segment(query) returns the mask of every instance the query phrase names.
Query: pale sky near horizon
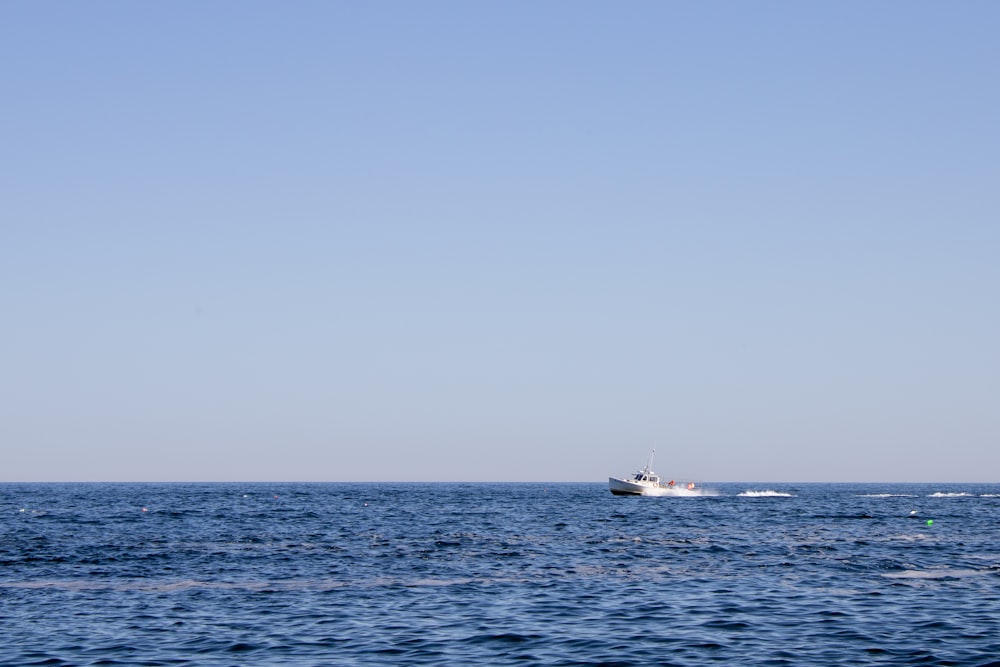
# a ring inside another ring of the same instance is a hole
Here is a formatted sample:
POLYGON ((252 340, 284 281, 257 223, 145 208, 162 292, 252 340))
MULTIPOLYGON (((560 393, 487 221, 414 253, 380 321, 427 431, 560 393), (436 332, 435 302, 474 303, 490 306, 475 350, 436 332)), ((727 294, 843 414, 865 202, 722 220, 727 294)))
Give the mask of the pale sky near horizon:
POLYGON ((656 446, 656 469, 665 476, 710 481, 1000 481, 1000 39, 1000 4, 993 2, 120 2, 6 2, 0 4, 0 314, 0 481, 597 481, 634 471, 656 446))

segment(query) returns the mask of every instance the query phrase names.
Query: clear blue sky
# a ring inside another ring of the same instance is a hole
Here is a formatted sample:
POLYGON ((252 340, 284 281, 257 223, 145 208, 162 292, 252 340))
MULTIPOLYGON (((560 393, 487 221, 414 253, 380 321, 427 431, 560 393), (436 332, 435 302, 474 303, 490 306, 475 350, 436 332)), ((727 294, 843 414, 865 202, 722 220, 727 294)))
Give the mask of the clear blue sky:
POLYGON ((711 481, 998 481, 1000 459, 1000 4, 993 2, 44 2, 11 0, 0 7, 0 480, 398 480, 597 481, 635 469, 655 445, 661 474, 711 481))

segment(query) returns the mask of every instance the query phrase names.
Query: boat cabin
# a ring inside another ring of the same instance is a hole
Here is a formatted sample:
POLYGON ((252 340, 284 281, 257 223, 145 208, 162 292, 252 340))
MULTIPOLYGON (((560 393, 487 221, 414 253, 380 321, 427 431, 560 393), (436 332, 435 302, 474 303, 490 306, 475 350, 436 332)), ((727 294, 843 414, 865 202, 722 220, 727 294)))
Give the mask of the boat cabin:
POLYGON ((646 470, 642 470, 637 472, 636 472, 631 481, 659 485, 661 479, 656 474, 646 470))

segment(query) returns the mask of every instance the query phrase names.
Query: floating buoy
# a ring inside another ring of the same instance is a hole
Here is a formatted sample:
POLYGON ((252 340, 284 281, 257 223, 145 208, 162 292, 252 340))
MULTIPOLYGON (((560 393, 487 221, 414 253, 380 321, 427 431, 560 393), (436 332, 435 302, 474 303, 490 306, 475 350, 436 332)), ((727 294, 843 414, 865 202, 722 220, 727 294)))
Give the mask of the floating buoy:
POLYGON ((931 519, 929 519, 926 521, 926 525, 931 526, 933 525, 933 520, 931 519))

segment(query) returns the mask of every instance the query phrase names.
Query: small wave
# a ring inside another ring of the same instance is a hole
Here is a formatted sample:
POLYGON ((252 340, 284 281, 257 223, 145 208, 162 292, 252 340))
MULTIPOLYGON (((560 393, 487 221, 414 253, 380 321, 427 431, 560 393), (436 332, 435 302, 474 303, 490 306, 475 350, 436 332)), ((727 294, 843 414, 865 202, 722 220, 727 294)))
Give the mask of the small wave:
POLYGON ((918 497, 913 494, 907 494, 885 493, 874 493, 872 494, 861 494, 857 497, 880 498, 905 497, 918 497))
POLYGON ((959 578, 989 574, 991 574, 993 570, 939 568, 931 570, 906 570, 899 572, 885 573, 881 576, 894 579, 944 579, 959 578))
POLYGON ((738 494, 739 497, 794 497, 793 494, 774 490, 747 490, 738 494))
POLYGON ((964 492, 934 492, 927 497, 938 498, 969 497, 975 495, 970 493, 964 492))

